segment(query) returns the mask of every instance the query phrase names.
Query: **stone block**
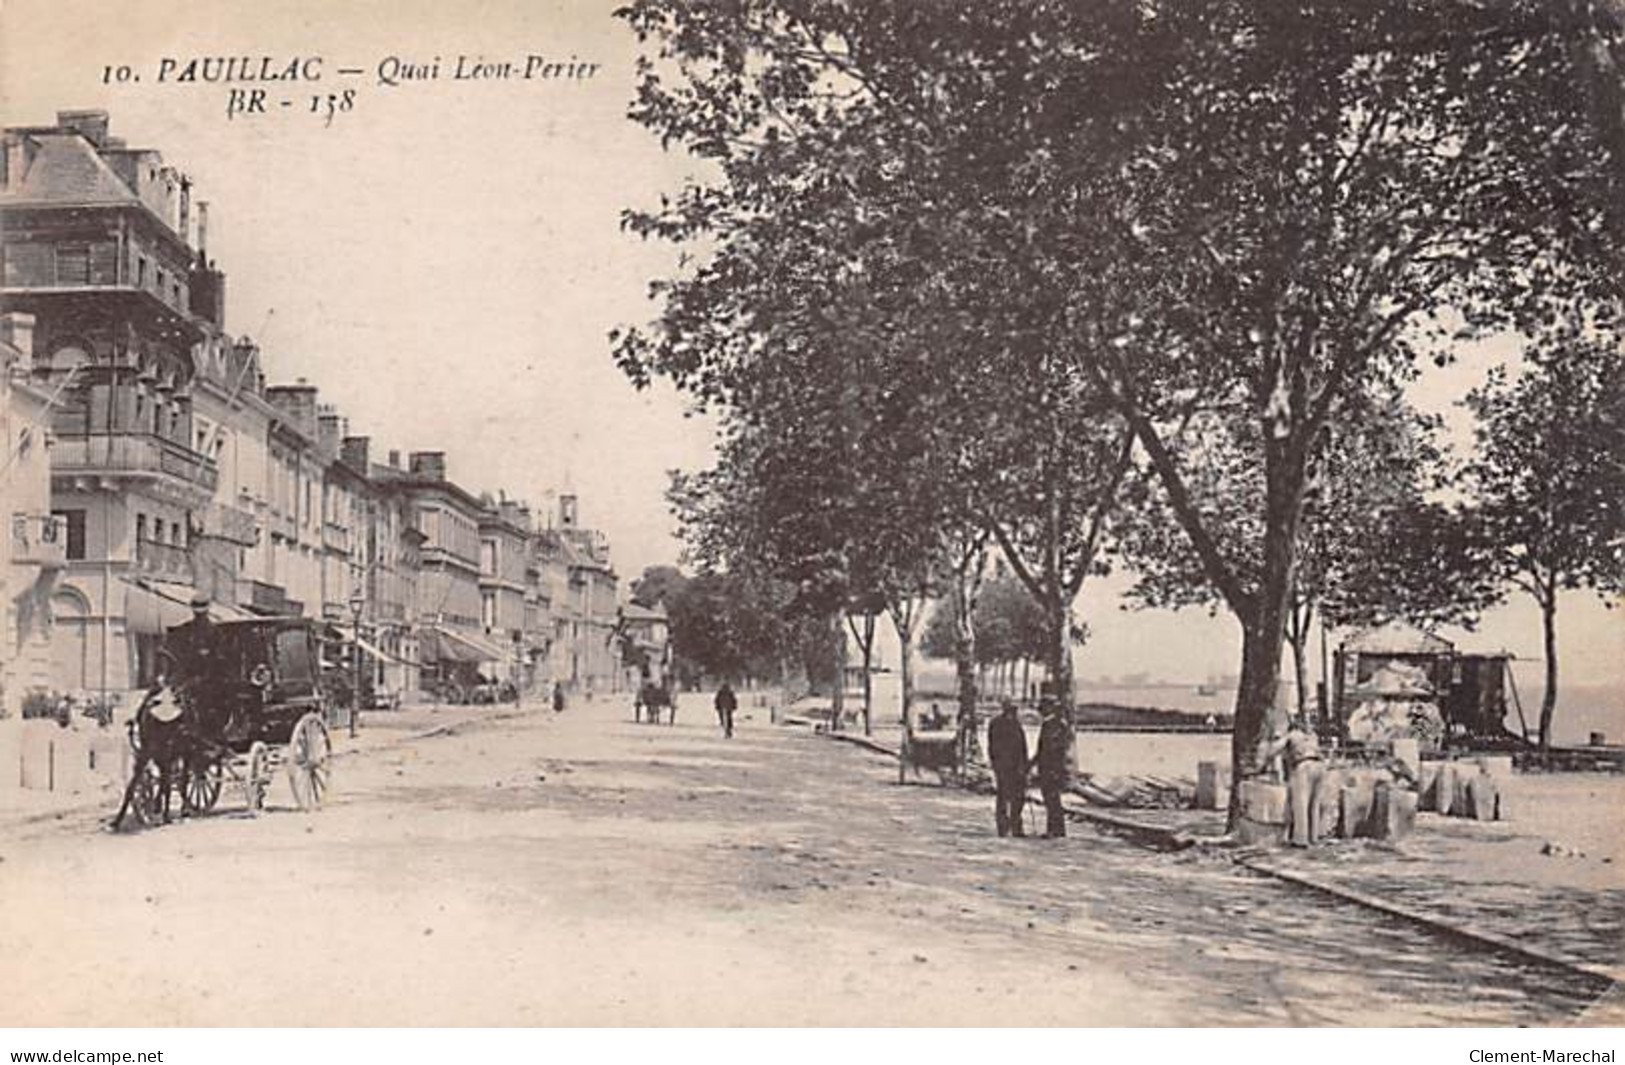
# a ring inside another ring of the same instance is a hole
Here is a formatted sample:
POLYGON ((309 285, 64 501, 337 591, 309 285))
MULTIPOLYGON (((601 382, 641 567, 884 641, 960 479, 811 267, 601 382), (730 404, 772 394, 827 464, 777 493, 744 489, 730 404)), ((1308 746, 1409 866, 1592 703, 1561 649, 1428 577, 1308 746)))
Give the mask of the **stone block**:
POLYGON ((1375 789, 1369 782, 1362 781, 1352 786, 1345 786, 1339 790, 1340 802, 1339 833, 1343 838, 1350 839, 1370 835, 1375 789))
POLYGON ((1483 772, 1465 779, 1467 795, 1464 811, 1460 815, 1481 821, 1494 820, 1496 816, 1498 788, 1493 778, 1483 772))
POLYGON ((21 753, 22 739, 22 720, 14 717, 0 721, 0 791, 21 788, 22 757, 21 753))
POLYGON ((1424 811, 1437 810, 1436 793, 1436 786, 1442 763, 1436 762, 1422 762, 1419 771, 1418 798, 1418 809, 1424 811))
POLYGON ((1369 826, 1370 833, 1374 838, 1391 841, 1402 839, 1409 835, 1414 828, 1418 795, 1408 789, 1385 783, 1376 786, 1373 793, 1373 811, 1369 826))
POLYGON ((1412 737, 1392 739, 1391 752, 1394 759, 1406 767, 1413 777, 1419 777, 1421 762, 1419 741, 1412 737))
POLYGON ((1267 843, 1279 843, 1284 837, 1288 811, 1286 786, 1250 780, 1241 782, 1238 788, 1240 815, 1236 829, 1237 839, 1244 844, 1267 843))
POLYGON ((1229 803, 1231 787, 1231 769, 1228 764, 1212 761, 1203 761, 1198 764, 1195 808, 1209 810, 1227 809, 1229 803))
POLYGON ((43 720, 24 721, 21 736, 21 766, 20 779, 22 787, 33 790, 47 791, 53 789, 56 777, 56 739, 64 730, 54 722, 43 720))

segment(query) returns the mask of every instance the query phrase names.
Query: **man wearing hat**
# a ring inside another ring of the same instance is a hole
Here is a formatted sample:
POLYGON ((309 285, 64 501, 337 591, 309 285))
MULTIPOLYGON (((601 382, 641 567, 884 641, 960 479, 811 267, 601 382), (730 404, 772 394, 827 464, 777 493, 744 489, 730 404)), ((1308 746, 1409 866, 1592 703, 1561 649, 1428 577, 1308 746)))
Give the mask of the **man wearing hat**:
POLYGON ((996 788, 995 822, 998 836, 1025 837, 1022 819, 1029 763, 1026 735, 1017 714, 1016 702, 1005 699, 1000 712, 989 725, 987 745, 989 763, 994 775, 996 788))
POLYGON ((207 682, 215 678, 217 653, 215 625, 209 613, 210 601, 206 595, 196 592, 190 602, 192 616, 189 621, 170 630, 166 637, 166 646, 175 657, 181 676, 189 682, 207 682))
POLYGON ((1040 702, 1043 716, 1035 762, 1039 786, 1046 810, 1046 824, 1045 839, 1065 838, 1066 832, 1062 794, 1069 784, 1072 734, 1059 701, 1047 693, 1040 702))

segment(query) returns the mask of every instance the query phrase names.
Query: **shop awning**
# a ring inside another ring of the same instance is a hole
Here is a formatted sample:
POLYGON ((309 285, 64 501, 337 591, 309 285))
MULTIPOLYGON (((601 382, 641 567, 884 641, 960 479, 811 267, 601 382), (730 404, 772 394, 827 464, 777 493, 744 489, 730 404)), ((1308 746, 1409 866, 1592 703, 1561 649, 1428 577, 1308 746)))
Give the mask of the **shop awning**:
MULTIPOLYGON (((126 629, 128 633, 163 636, 169 629, 191 621, 190 603, 196 593, 193 586, 176 582, 151 581, 135 582, 126 580, 127 588, 125 607, 126 629)), ((249 616, 235 608, 221 603, 210 603, 209 616, 216 621, 234 620, 249 616)))
POLYGON ((421 659, 428 661, 480 662, 501 661, 508 657, 508 652, 481 638, 439 626, 420 629, 419 638, 421 659))

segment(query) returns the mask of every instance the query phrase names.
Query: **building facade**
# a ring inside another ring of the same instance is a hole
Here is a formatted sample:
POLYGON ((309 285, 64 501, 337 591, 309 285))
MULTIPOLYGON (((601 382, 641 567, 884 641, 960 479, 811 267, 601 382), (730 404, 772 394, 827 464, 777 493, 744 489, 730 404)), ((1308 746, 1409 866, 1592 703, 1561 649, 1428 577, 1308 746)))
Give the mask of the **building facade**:
POLYGON ((107 695, 140 686, 151 676, 166 601, 193 593, 190 530, 217 490, 218 468, 193 445, 194 349, 207 334, 191 306, 191 275, 196 261, 190 181, 151 150, 132 149, 111 135, 103 112, 61 112, 56 126, 7 128, 0 174, 1 290, 7 310, 34 315, 33 382, 59 399, 52 408, 52 510, 65 526, 66 568, 50 599, 54 672, 58 687, 107 695))
POLYGON ((49 395, 33 378, 33 319, 25 314, 8 314, 0 319, 0 464, 0 497, 5 500, 6 535, 0 538, 0 690, 0 718, 20 716, 25 699, 32 693, 47 694, 53 689, 50 600, 66 562, 66 526, 62 519, 52 514, 49 454, 49 395))

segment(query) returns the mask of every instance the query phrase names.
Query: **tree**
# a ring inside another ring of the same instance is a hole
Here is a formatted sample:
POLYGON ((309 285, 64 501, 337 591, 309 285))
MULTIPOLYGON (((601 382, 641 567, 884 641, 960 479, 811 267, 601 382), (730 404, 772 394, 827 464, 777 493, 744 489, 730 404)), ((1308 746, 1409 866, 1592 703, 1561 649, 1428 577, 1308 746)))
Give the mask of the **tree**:
POLYGON ((1541 610, 1546 681, 1539 722, 1541 747, 1549 747, 1558 696, 1559 671, 1557 621, 1561 590, 1590 589, 1603 594, 1625 590, 1625 357, 1618 333, 1591 334, 1584 324, 1570 324, 1543 339, 1518 377, 1499 367, 1466 401, 1477 418, 1477 450, 1463 477, 1485 542, 1490 546, 1496 574, 1531 597, 1541 610))
MULTIPOLYGON (((654 367, 706 389, 765 350, 812 309, 842 305, 854 250, 905 249, 926 275, 902 303, 880 302, 861 335, 917 339, 934 319, 944 342, 880 346, 993 369, 995 380, 1032 380, 1050 408, 1079 399, 1092 416, 1070 439, 1104 441, 1118 425, 1131 435, 1208 581, 1243 628, 1242 675, 1231 756, 1237 780, 1255 775, 1275 701, 1310 476, 1327 441, 1363 417, 1360 398, 1405 378, 1419 354, 1444 350, 1455 317, 1475 331, 1537 321, 1571 275, 1596 290, 1619 273, 1606 196, 1619 165, 1575 85, 1592 75, 1575 50, 1578 1, 1308 3, 1286 6, 1268 2, 930 5, 762 0, 716 9, 667 0, 640 0, 625 15, 675 77, 646 64, 633 117, 717 163, 719 182, 691 187, 639 231, 716 242, 720 252, 687 283, 666 288, 665 343, 636 338, 618 349, 634 380, 654 367), (1193 490, 1210 458, 1202 439, 1213 432, 1258 455, 1256 506, 1242 557, 1233 557, 1193 490), (767 295, 747 291, 763 279, 795 281, 767 295)), ((1027 441, 1041 476, 1019 500, 1056 507, 1041 474, 1059 467, 1043 433, 1056 421, 1044 406, 1027 441)), ((1056 527, 1077 525, 1039 511, 1033 528, 1045 567, 1059 575, 1056 527)), ((994 403, 980 425, 996 443, 1013 412, 994 403)))
MULTIPOLYGON (((1435 441, 1439 420, 1416 413, 1396 388, 1363 400, 1364 412, 1346 422, 1321 448, 1307 484, 1285 620, 1285 637, 1292 654, 1298 712, 1307 712, 1309 638, 1318 620, 1334 626, 1367 625, 1398 617, 1420 624, 1469 624, 1491 598, 1479 558, 1458 515, 1432 500, 1447 478, 1445 455, 1435 441)), ((1223 419, 1194 418, 1183 447, 1201 452, 1207 461, 1185 481, 1193 502, 1206 517, 1208 530, 1251 585, 1260 581, 1258 517, 1264 489, 1260 439, 1256 433, 1239 439, 1223 419)), ((1147 607, 1223 606, 1164 497, 1155 497, 1136 508, 1132 532, 1123 540, 1140 573, 1130 600, 1147 607)))
POLYGON ((642 575, 632 583, 631 600, 642 606, 651 608, 663 602, 672 603, 681 593, 688 579, 678 567, 670 565, 652 565, 645 568, 642 575))

